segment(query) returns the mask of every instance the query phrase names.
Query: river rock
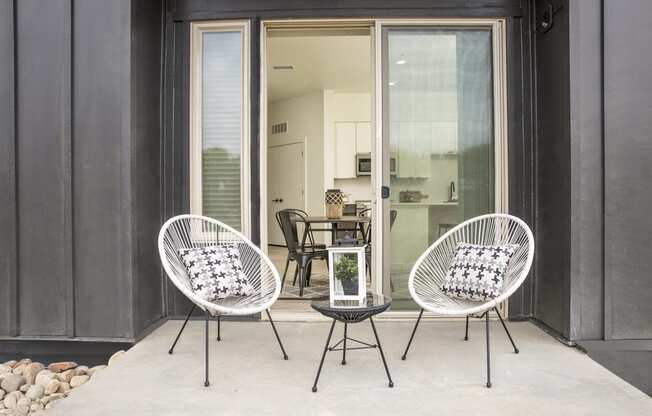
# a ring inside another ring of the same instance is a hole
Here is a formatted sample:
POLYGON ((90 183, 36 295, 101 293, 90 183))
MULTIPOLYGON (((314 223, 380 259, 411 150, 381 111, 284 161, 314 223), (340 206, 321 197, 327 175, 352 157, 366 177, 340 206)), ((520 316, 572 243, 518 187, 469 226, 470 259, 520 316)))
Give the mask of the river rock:
POLYGON ((35 384, 39 384, 43 386, 44 387, 46 387, 50 380, 54 379, 56 378, 56 374, 46 369, 38 373, 35 380, 35 384))
POLYGON ((78 375, 80 376, 75 376, 71 379, 70 383, 70 387, 75 388, 76 388, 88 381, 90 377, 87 375, 78 375))
POLYGON ((76 375, 74 369, 70 369, 58 374, 58 377, 60 381, 70 382, 71 378, 76 375))
POLYGON ((77 363, 70 361, 68 362, 60 362, 52 363, 48 365, 48 369, 53 372, 56 373, 62 372, 67 370, 70 369, 77 367, 77 363))
POLYGON ((69 383, 65 382, 60 382, 59 387, 57 392, 65 394, 67 394, 71 389, 72 388, 69 383))
POLYGON ((108 366, 112 366, 111 365, 119 360, 125 352, 124 350, 119 350, 110 357, 108 361, 108 366))
POLYGON ((26 393, 30 386, 30 385, 26 383, 27 384, 22 385, 19 390, 20 392, 25 393, 26 393))
POLYGON ((0 374, 9 373, 13 372, 12 371, 12 367, 8 365, 3 364, 1 365, 0 366, 0 374))
POLYGON ((1 388, 8 393, 18 390, 18 389, 27 382, 24 376, 15 374, 11 374, 3 378, 2 382, 0 385, 1 388))
POLYGON ((47 404, 65 397, 65 395, 61 393, 54 393, 54 394, 47 396, 41 399, 41 403, 47 406, 47 404))
POLYGON ((3 399, 3 404, 6 409, 13 409, 15 408, 17 403, 17 398, 16 400, 15 396, 8 396, 3 399))
POLYGON ((28 364, 24 370, 23 373, 27 381, 27 384, 34 384, 37 375, 45 368, 43 364, 38 362, 33 362, 28 364))
POLYGON ((26 397, 24 397, 19 400, 18 401, 15 410, 18 415, 28 415, 31 404, 31 400, 26 397))
POLYGON ((30 398, 32 400, 37 400, 43 397, 45 393, 45 389, 42 385, 36 384, 31 386, 30 387, 26 393, 26 397, 30 398))
POLYGON ((31 412, 36 412, 40 410, 44 409, 44 405, 39 402, 37 402, 31 404, 30 409, 31 412))
POLYGON ((44 392, 45 390, 45 395, 50 395, 54 393, 58 390, 60 383, 60 381, 56 379, 51 379, 45 387, 44 392))

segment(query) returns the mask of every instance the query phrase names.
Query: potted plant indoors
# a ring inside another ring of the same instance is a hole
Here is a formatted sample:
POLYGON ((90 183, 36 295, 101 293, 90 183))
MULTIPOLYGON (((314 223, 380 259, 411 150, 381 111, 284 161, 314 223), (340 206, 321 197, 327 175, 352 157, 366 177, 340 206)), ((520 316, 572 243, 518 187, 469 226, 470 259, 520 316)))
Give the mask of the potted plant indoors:
POLYGON ((342 285, 344 295, 356 295, 358 290, 358 284, 357 280, 358 276, 358 262, 357 255, 353 253, 342 253, 338 258, 334 266, 334 273, 335 277, 342 285))

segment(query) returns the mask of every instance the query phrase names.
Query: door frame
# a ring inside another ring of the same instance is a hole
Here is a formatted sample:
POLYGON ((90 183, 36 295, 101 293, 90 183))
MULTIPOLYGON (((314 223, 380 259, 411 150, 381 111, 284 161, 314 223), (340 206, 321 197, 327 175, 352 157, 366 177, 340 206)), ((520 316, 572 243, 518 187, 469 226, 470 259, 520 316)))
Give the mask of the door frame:
MULTIPOLYGON (((389 279, 384 278, 389 269, 389 257, 381 255, 387 245, 384 239, 389 238, 389 218, 388 199, 383 199, 381 189, 384 184, 389 183, 389 170, 384 170, 385 159, 389 160, 389 144, 383 144, 383 117, 382 28, 392 26, 441 26, 486 27, 491 28, 492 36, 492 59, 494 111, 494 126, 495 212, 508 212, 508 159, 507 150, 508 136, 507 91, 506 22, 505 18, 342 18, 319 18, 315 19, 261 19, 259 36, 260 52, 259 136, 260 140, 259 147, 260 153, 259 164, 261 175, 267 175, 267 29, 271 27, 285 28, 344 27, 369 27, 371 40, 372 72, 374 83, 371 93, 373 106, 371 119, 372 127, 372 157, 375 161, 372 171, 372 221, 376 224, 372 232, 375 243, 372 247, 372 258, 374 270, 383 270, 381 279, 372 279, 371 290, 377 293, 383 293, 385 289, 389 289, 389 279), (387 218, 378 219, 380 215, 387 218)), ((260 183, 260 245, 263 252, 268 253, 267 178, 260 183)), ((411 319, 417 316, 418 310, 412 311, 387 311, 385 319, 411 319)), ((424 319, 460 320, 465 318, 440 317, 425 312, 424 319)), ((507 317, 507 302, 503 302, 500 306, 501 313, 507 317)), ((300 320, 312 319, 300 313, 295 319, 300 320)), ((284 315, 284 319, 293 317, 284 315)))
MULTIPOLYGON (((373 231, 375 244, 373 248, 381 255, 375 255, 373 259, 376 270, 383 270, 381 293, 391 290, 389 278, 391 258, 389 254, 389 198, 382 199, 380 186, 390 183, 389 163, 390 151, 389 139, 385 144, 383 130, 384 110, 383 106, 385 89, 382 57, 383 49, 383 28, 417 26, 438 27, 436 26, 477 27, 491 28, 492 37, 492 64, 494 140, 494 212, 508 213, 508 151, 507 98, 506 23, 504 18, 429 18, 427 19, 375 19, 375 47, 373 52, 375 61, 375 104, 375 142, 376 154, 383 155, 375 159, 376 177, 380 177, 382 183, 377 187, 375 206, 380 208, 380 213, 383 217, 383 221, 376 221, 377 225, 373 231)), ((394 318, 416 316, 417 310, 412 311, 393 311, 394 318)), ((503 302, 499 307, 503 315, 507 316, 507 302, 503 302)), ((445 319, 437 316, 430 315, 434 318, 445 319)))
MULTIPOLYGON (((306 155, 307 137, 304 137, 299 140, 281 144, 275 145, 267 146, 267 150, 265 156, 268 160, 268 153, 270 148, 280 148, 295 145, 301 145, 302 158, 303 164, 303 176, 302 180, 303 184, 303 195, 302 193, 303 204, 300 208, 306 211, 306 199, 305 197, 306 193, 305 191, 308 185, 307 182, 307 162, 306 155)), ((265 178, 265 187, 267 192, 269 178, 268 178, 266 174, 265 178)), ((269 234, 266 229, 267 242, 266 247, 270 246, 269 238, 269 234)), ((269 216, 269 212, 265 212, 265 215, 269 216)), ((269 227, 269 219, 266 223, 267 223, 269 227)))

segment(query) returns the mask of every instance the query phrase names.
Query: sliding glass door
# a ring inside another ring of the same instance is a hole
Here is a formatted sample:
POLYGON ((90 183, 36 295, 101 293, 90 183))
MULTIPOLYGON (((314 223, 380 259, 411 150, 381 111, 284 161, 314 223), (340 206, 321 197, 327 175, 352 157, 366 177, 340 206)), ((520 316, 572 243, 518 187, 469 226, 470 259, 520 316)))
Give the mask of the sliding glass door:
POLYGON ((453 26, 447 25, 394 24, 381 26, 381 70, 382 164, 383 183, 390 188, 389 198, 381 201, 386 220, 383 228, 384 292, 390 293, 394 301, 393 310, 417 308, 409 296, 408 281, 411 268, 423 251, 448 230, 464 220, 481 214, 503 210, 503 181, 496 176, 502 173, 502 95, 496 77, 501 77, 502 68, 497 64, 496 24, 492 22, 485 24, 453 26))

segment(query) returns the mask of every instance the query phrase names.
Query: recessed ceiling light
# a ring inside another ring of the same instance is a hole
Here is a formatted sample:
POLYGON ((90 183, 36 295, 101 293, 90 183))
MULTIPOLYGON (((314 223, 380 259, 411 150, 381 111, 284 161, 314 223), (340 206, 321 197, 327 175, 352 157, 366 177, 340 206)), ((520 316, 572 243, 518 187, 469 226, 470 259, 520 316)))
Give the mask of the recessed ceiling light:
POLYGON ((389 85, 389 86, 393 86, 397 84, 395 82, 391 82, 390 80, 389 85))
POLYGON ((402 58, 398 59, 395 63, 398 65, 404 65, 407 61, 405 60, 407 59, 402 58))

